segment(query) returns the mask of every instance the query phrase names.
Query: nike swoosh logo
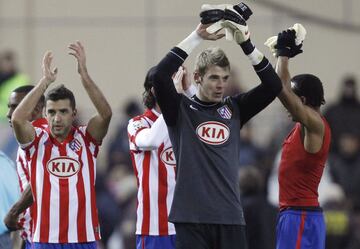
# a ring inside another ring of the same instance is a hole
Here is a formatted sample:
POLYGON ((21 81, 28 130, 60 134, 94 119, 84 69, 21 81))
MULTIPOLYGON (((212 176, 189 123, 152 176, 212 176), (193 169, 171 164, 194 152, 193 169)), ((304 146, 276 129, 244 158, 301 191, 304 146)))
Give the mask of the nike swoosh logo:
POLYGON ((194 110, 199 110, 196 108, 192 105, 189 106, 189 107, 194 110))

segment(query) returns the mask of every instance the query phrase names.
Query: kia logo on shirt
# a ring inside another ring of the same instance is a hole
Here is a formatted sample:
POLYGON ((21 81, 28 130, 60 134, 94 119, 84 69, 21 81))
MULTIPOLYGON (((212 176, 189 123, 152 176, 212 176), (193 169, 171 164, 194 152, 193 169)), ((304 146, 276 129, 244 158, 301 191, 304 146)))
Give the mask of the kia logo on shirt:
POLYGON ((202 123, 198 126, 196 130, 196 134, 198 135, 199 139, 205 143, 212 145, 219 145, 224 143, 228 140, 230 133, 230 131, 228 127, 222 123, 215 121, 210 121, 202 123))
POLYGON ((71 158, 65 157, 58 157, 51 159, 47 164, 47 169, 51 174, 60 178, 67 178, 77 174, 80 169, 80 163, 76 160, 71 158))
POLYGON ((160 156, 161 160, 166 164, 173 166, 176 166, 176 161, 174 153, 172 147, 170 147, 168 148, 163 151, 162 152, 160 156))

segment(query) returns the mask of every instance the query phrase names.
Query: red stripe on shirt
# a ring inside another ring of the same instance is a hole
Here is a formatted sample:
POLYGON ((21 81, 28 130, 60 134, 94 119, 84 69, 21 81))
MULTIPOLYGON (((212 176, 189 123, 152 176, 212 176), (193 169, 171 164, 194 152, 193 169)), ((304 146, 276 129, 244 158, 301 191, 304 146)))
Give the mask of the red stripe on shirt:
POLYGON ((23 193, 24 191, 22 181, 19 173, 17 173, 19 184, 20 189, 20 193, 23 193))
POLYGON ((22 169, 26 177, 26 180, 29 182, 30 179, 28 170, 26 166, 25 167, 25 163, 22 157, 20 156, 19 155, 18 160, 20 163, 22 169))
POLYGON ((83 148, 81 148, 79 152, 79 157, 80 169, 78 175, 78 181, 76 185, 78 200, 78 204, 77 223, 77 227, 78 241, 81 242, 86 242, 87 240, 87 236, 86 229, 87 231, 86 222, 86 209, 85 202, 86 204, 85 190, 83 177, 82 173, 83 165, 82 157, 83 148))
POLYGON ((298 233, 296 245, 296 249, 300 249, 301 247, 301 242, 304 229, 306 216, 306 212, 302 212, 301 215, 301 221, 298 233))
MULTIPOLYGON (((29 224, 29 237, 32 238, 33 234, 33 219, 31 218, 29 224)), ((29 208, 30 217, 34 217, 33 216, 33 213, 36 212, 36 209, 34 209, 35 204, 32 204, 29 208)))
POLYGON ((90 188, 91 196, 90 194, 91 202, 91 210, 92 222, 94 230, 95 238, 96 240, 100 240, 100 231, 98 219, 96 203, 95 186, 95 171, 93 159, 91 154, 89 141, 88 141, 83 137, 86 143, 87 144, 86 149, 88 164, 90 180, 90 188))
MULTIPOLYGON (((59 243, 66 243, 68 242, 68 238, 69 216, 69 183, 67 178, 59 178, 59 202, 60 206, 59 215, 59 243)), ((66 157, 67 155, 66 148, 66 144, 62 144, 62 145, 58 147, 59 149, 60 156, 66 157)))
POLYGON ((158 204, 159 212, 158 216, 159 220, 159 235, 168 235, 167 208, 167 201, 166 203, 167 195, 167 191, 168 187, 167 180, 167 170, 165 165, 161 159, 161 154, 163 150, 164 146, 163 142, 158 151, 159 164, 158 177, 158 204))
POLYGON ((41 211, 40 238, 40 242, 48 242, 49 236, 49 231, 50 211, 50 202, 51 188, 50 177, 49 173, 47 169, 47 162, 50 160, 52 147, 53 147, 52 143, 49 143, 45 142, 45 151, 42 163, 43 167, 44 175, 43 184, 43 188, 41 204, 41 211))
POLYGON ((34 201, 30 208, 31 221, 30 225, 31 229, 30 228, 32 236, 34 231, 36 226, 37 226, 37 222, 38 214, 37 216, 38 204, 37 193, 36 182, 37 178, 36 174, 37 160, 38 154, 39 142, 41 138, 45 133, 41 131, 40 135, 35 138, 33 158, 31 158, 30 149, 30 148, 26 149, 26 156, 28 161, 32 160, 31 161, 31 174, 30 181, 32 193, 34 201))
POLYGON ((146 151, 145 153, 144 151, 143 170, 142 183, 143 183, 142 187, 143 193, 143 217, 142 230, 141 228, 142 234, 149 234, 150 226, 150 201, 149 184, 150 164, 150 159, 151 153, 150 151, 146 151))
MULTIPOLYGON (((35 150, 34 156, 31 161, 31 176, 30 180, 31 188, 33 196, 34 201, 32 205, 31 206, 32 210, 31 215, 31 222, 32 220, 31 227, 32 229, 30 230, 34 231, 37 224, 37 208, 38 202, 37 197, 36 178, 36 174, 37 156, 37 149, 35 150)), ((39 147, 38 146, 34 147, 37 148, 39 147)))
POLYGON ((132 165, 136 178, 137 182, 137 186, 139 187, 139 183, 138 172, 136 166, 136 164, 134 154, 131 150, 130 152, 130 155, 132 163, 132 165))

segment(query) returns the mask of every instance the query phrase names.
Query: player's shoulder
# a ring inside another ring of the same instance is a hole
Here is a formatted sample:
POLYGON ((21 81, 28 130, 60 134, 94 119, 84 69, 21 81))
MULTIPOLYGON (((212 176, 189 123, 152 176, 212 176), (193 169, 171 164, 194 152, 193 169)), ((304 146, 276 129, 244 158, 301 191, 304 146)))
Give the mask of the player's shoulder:
POLYGON ((33 126, 39 128, 44 128, 44 129, 48 127, 48 124, 46 119, 44 118, 39 118, 41 119, 34 120, 32 123, 33 126))
POLYGON ((130 134, 133 133, 134 133, 140 129, 145 128, 151 127, 150 126, 150 124, 147 119, 145 115, 143 114, 138 116, 137 116, 129 120, 127 129, 130 134))

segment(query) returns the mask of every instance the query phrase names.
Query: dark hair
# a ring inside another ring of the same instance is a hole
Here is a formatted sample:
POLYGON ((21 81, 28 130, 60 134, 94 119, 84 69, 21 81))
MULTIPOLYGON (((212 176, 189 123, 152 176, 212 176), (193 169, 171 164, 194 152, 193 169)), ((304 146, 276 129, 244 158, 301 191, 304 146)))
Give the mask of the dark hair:
POLYGON ((153 88, 154 75, 156 68, 155 66, 148 70, 146 77, 145 76, 144 87, 145 91, 143 93, 143 102, 146 107, 150 109, 154 107, 156 104, 156 99, 154 95, 151 91, 152 86, 153 88))
MULTIPOLYGON (((25 86, 21 86, 16 88, 11 92, 18 93, 24 93, 25 95, 29 93, 35 86, 31 85, 23 85, 25 86)), ((39 100, 38 103, 39 106, 40 104, 42 108, 43 107, 45 102, 45 97, 46 96, 42 95, 39 100)))
POLYGON ((302 96, 306 98, 306 105, 308 105, 315 108, 319 107, 324 104, 325 104, 324 93, 322 83, 319 78, 311 74, 302 74, 294 76, 291 80, 292 84, 292 89, 296 95, 300 97, 302 96))
POLYGON ((47 102, 48 100, 55 101, 66 99, 68 99, 70 100, 70 104, 73 110, 75 109, 76 105, 75 98, 72 92, 63 85, 60 85, 50 90, 46 96, 45 101, 47 102))

